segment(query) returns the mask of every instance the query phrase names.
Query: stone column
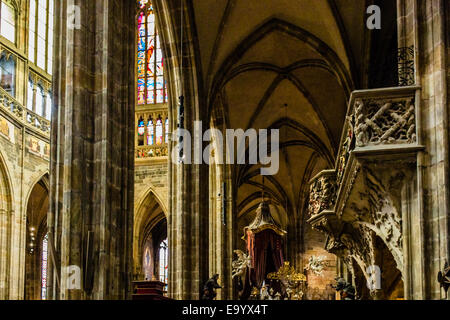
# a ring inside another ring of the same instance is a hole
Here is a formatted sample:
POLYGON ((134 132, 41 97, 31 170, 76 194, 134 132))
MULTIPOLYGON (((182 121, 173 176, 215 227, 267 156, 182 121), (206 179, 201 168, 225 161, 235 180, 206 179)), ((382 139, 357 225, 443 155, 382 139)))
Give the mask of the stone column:
POLYGON ((235 248, 234 237, 235 233, 239 234, 239 230, 236 229, 235 225, 236 215, 232 214, 235 212, 233 197, 233 182, 231 178, 231 170, 230 165, 218 164, 210 164, 210 198, 211 196, 209 219, 209 268, 210 274, 219 273, 220 277, 219 282, 222 287, 217 293, 217 300, 233 299, 233 283, 231 262, 234 257, 233 250, 235 248))
POLYGON ((421 154, 419 166, 422 191, 420 195, 422 201, 423 214, 424 248, 425 268, 423 276, 425 280, 425 295, 417 298, 434 299, 444 298, 444 292, 440 290, 439 284, 436 280, 437 272, 443 269, 445 261, 449 259, 449 187, 449 148, 448 107, 450 100, 448 93, 450 81, 449 67, 450 57, 448 49, 450 45, 448 37, 450 11, 448 1, 444 0, 426 0, 417 2, 419 56, 418 61, 418 73, 419 83, 422 88, 420 104, 421 112, 420 126, 422 137, 422 143, 427 149, 421 154))
POLYGON ((94 1, 74 0, 55 1, 55 50, 51 144, 50 199, 48 225, 50 248, 49 262, 52 267, 50 272, 49 297, 53 299, 121 299, 130 297, 132 265, 134 141, 134 37, 135 3, 131 1, 111 0, 94 1), (78 267, 80 271, 80 287, 67 271, 75 272, 78 267))
POLYGON ((450 59, 448 51, 449 45, 448 35, 450 11, 448 1, 442 0, 398 0, 399 20, 399 46, 415 45, 415 84, 421 86, 421 91, 417 97, 419 107, 417 121, 419 134, 418 143, 425 146, 425 150, 419 153, 417 171, 417 184, 404 192, 410 193, 410 201, 401 205, 411 208, 404 226, 405 275, 405 299, 442 299, 444 294, 436 280, 437 272, 443 268, 445 260, 449 258, 449 147, 448 131, 449 79, 448 71, 450 59))
MULTIPOLYGON (((176 299, 199 299, 202 286, 206 280, 210 277, 208 267, 208 183, 208 165, 202 164, 183 165, 173 160, 172 151, 177 149, 177 138, 174 134, 169 145, 169 205, 168 212, 169 276, 169 297, 176 299)), ((205 108, 205 101, 202 91, 198 62, 196 58, 199 54, 196 45, 196 36, 192 28, 193 22, 193 10, 191 1, 183 1, 181 6, 180 1, 171 1, 155 0, 153 3, 155 7, 165 55, 166 68, 166 74, 169 84, 169 115, 172 131, 177 128, 178 120, 178 96, 183 95, 185 99, 185 109, 184 128, 191 132, 193 141, 194 120, 203 120, 203 126, 205 131, 208 123, 205 108), (183 12, 183 40, 181 40, 181 12, 183 12), (181 43, 184 51, 181 55, 181 43)))

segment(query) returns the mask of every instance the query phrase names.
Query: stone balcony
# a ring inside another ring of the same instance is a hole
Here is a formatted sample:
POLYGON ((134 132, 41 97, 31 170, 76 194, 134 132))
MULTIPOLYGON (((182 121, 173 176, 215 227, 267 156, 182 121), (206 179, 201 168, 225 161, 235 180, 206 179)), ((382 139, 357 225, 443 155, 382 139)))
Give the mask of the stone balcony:
MULTIPOLYGON (((370 90, 354 91, 351 96, 334 169, 322 171, 310 181, 309 223, 315 228, 326 233, 336 242, 341 242, 343 233, 348 235, 344 238, 352 240, 365 238, 361 230, 369 230, 381 238, 391 250, 399 268, 402 266, 402 224, 404 212, 402 205, 405 201, 405 186, 415 182, 417 154, 424 149, 420 142, 420 131, 417 124, 418 110, 417 96, 419 88, 412 86, 370 90)), ((347 248, 356 246, 347 241, 347 248)))
MULTIPOLYGON (((336 178, 337 188, 335 213, 341 218, 353 219, 344 215, 344 211, 352 194, 353 189, 361 184, 367 187, 367 183, 377 184, 372 178, 376 171, 387 169, 394 172, 396 168, 403 168, 409 163, 415 163, 417 152, 423 149, 419 142, 419 132, 416 121, 418 113, 416 101, 417 87, 399 87, 393 88, 358 91, 352 93, 341 139, 338 156, 336 162, 336 178)), ((355 194, 355 202, 369 201, 370 197, 361 197, 361 194, 355 194)))
POLYGON ((35 135, 41 139, 48 143, 50 140, 50 121, 43 117, 38 115, 32 111, 27 109, 20 103, 8 94, 4 89, 0 87, 0 113, 9 121, 16 124, 19 127, 23 127, 29 132, 35 135))

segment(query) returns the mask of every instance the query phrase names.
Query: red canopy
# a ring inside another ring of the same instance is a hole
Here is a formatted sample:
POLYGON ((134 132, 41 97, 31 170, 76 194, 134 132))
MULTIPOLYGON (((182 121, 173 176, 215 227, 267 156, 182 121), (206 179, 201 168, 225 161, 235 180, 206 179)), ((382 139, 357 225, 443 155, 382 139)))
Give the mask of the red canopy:
POLYGON ((244 237, 247 241, 247 249, 251 259, 252 265, 250 271, 250 279, 251 285, 261 288, 262 284, 268 273, 277 271, 284 264, 283 251, 283 237, 286 233, 275 221, 271 215, 269 205, 263 201, 257 209, 255 218, 251 224, 244 228, 244 237))

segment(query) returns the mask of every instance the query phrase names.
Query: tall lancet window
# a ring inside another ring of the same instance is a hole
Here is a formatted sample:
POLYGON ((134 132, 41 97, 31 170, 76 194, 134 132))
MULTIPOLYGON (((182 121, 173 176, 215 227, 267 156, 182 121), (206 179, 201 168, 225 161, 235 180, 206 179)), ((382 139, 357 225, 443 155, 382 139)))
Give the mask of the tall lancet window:
POLYGON ((160 281, 167 284, 168 282, 168 243, 166 238, 165 240, 161 242, 159 250, 159 275, 160 281))
POLYGON ((28 52, 29 60, 49 74, 52 74, 53 52, 53 12, 54 0, 30 0, 29 9, 29 25, 28 52))
POLYGON ((158 144, 159 145, 163 143, 163 126, 161 117, 159 116, 156 122, 156 144, 158 144))
POLYGON ((148 132, 147 139, 147 145, 153 145, 154 143, 154 126, 153 119, 150 117, 148 121, 147 128, 148 132))
POLYGON ((0 34, 8 40, 15 44, 16 30, 16 12, 10 0, 2 0, 0 6, 0 34))
POLYGON ((41 266, 41 298, 42 300, 46 300, 47 296, 47 284, 48 264, 48 234, 46 234, 42 241, 42 245, 41 266))
POLYGON ((155 15, 152 4, 150 0, 139 0, 140 12, 139 10, 137 25, 138 30, 137 57, 137 104, 140 105, 162 103, 166 103, 168 98, 167 87, 164 77, 164 69, 161 45, 156 27, 155 15))

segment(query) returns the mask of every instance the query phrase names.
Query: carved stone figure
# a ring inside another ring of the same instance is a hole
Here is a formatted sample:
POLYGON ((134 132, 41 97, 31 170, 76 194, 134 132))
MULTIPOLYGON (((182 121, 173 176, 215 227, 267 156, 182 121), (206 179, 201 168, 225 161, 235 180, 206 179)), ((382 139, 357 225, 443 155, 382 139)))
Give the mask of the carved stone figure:
POLYGON ((232 278, 239 277, 242 279, 245 275, 247 268, 251 266, 251 260, 250 256, 244 253, 243 251, 239 250, 234 250, 234 252, 237 256, 237 259, 232 262, 232 278))
POLYGON ((326 265, 326 260, 325 262, 326 257, 324 256, 310 256, 308 263, 307 267, 306 265, 306 270, 310 270, 311 271, 316 275, 321 276, 324 268, 326 265))

